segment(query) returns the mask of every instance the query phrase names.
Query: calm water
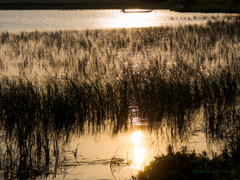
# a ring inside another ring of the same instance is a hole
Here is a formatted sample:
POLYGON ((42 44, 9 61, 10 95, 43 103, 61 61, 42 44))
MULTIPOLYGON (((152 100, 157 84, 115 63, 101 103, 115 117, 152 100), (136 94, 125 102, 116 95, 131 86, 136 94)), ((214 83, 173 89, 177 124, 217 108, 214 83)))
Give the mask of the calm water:
MULTIPOLYGON (((139 170, 143 169, 144 165, 148 165, 150 161, 157 155, 166 154, 166 148, 169 143, 171 143, 169 130, 167 131, 164 127, 164 135, 161 135, 161 131, 151 132, 144 128, 145 126, 140 123, 136 123, 134 127, 127 132, 118 133, 115 137, 111 135, 111 130, 105 132, 97 135, 91 135, 87 134, 76 138, 70 142, 67 148, 70 151, 74 151, 78 146, 78 156, 77 161, 82 162, 81 165, 71 167, 67 169, 67 174, 63 174, 59 173, 56 177, 60 179, 123 179, 131 179, 130 177, 137 174, 139 170), (124 166, 123 164, 118 167, 111 168, 110 163, 112 156, 124 159, 125 163, 129 160, 132 164, 124 166)), ((218 151, 219 146, 215 144, 212 145, 206 142, 205 134, 201 130, 196 133, 192 133, 188 141, 177 142, 174 147, 180 148, 187 145, 190 150, 195 150, 198 154, 205 150, 209 153, 213 150, 214 152, 218 151)), ((68 153, 68 158, 70 158, 69 164, 74 164, 75 160, 72 153, 68 153)), ((200 126, 198 128, 202 130, 200 126)))
POLYGON ((189 23, 199 23, 206 22, 208 18, 214 15, 218 15, 220 19, 220 17, 227 14, 220 14, 212 13, 208 14, 200 13, 182 13, 174 12, 166 10, 156 10, 150 13, 123 13, 118 10, 68 10, 64 11, 56 10, 26 10, 22 11, 0 11, 0 31, 22 31, 43 30, 84 29, 114 28, 141 27, 159 26, 166 25, 173 25, 189 23))
MULTIPOLYGON (((164 137, 155 133, 151 133, 143 127, 147 127, 136 117, 134 120, 134 125, 129 131, 119 133, 113 137, 110 129, 97 134, 98 135, 86 134, 80 137, 74 137, 72 141, 65 147, 69 153, 67 156, 72 159, 73 164, 75 161, 72 151, 78 148, 78 161, 82 161, 82 165, 72 167, 67 169, 67 175, 61 173, 55 178, 60 179, 126 179, 143 167, 143 164, 147 165, 154 156, 158 154, 165 153, 166 145, 171 140, 167 137, 169 132, 164 132, 164 137), (119 168, 111 169, 109 162, 113 156, 124 158, 127 160, 132 160, 134 165, 119 168)), ((0 31, 18 31, 47 30, 80 29, 118 28, 159 26, 172 25, 195 23, 204 23, 214 15, 220 18, 226 14, 183 13, 157 10, 150 13, 145 13, 125 14, 120 12, 120 10, 76 10, 72 11, 48 10, 26 10, 22 11, 0 11, 0 31)), ((178 147, 185 145, 189 145, 190 149, 194 149, 198 152, 209 149, 209 144, 207 144, 205 136, 202 130, 203 126, 201 123, 202 117, 197 117, 196 133, 192 133, 188 141, 176 143, 178 147)), ((212 146, 213 150, 216 150, 216 146, 212 146)))

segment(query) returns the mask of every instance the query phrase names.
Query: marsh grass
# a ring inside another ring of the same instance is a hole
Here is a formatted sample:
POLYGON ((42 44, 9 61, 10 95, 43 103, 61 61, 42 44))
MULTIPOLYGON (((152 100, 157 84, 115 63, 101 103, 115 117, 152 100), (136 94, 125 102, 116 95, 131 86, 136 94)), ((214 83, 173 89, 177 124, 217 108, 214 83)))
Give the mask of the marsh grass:
POLYGON ((1 63, 2 75, 0 81, 0 104, 1 130, 5 135, 5 148, 1 149, 1 168, 4 172, 4 178, 14 179, 16 177, 28 178, 57 173, 57 167, 66 162, 61 155, 59 140, 63 139, 67 144, 74 133, 84 133, 83 124, 87 123, 93 127, 97 133, 106 120, 110 120, 112 125, 112 135, 128 128, 127 123, 133 119, 133 112, 129 107, 137 110, 137 118, 147 120, 150 128, 154 129, 154 123, 166 124, 171 130, 172 137, 183 137, 185 132, 189 130, 195 112, 203 107, 206 133, 208 140, 229 138, 229 128, 237 129, 239 122, 239 64, 240 60, 239 53, 240 25, 238 16, 232 19, 214 22, 209 21, 205 26, 193 25, 174 27, 163 27, 127 29, 74 31, 36 32, 22 32, 17 34, 5 32, 0 34, 1 50, 1 63), (19 74, 12 75, 11 68, 19 68, 19 74))
POLYGON ((154 161, 151 161, 150 165, 144 167, 144 170, 141 170, 137 176, 133 176, 132 179, 140 179, 138 180, 153 179, 151 180, 159 179, 172 180, 179 179, 177 180, 195 179, 219 180, 222 179, 237 179, 240 177, 239 166, 240 168, 239 159, 239 135, 238 137, 233 138, 222 148, 222 152, 218 155, 212 152, 212 158, 204 151, 200 154, 196 154, 194 150, 193 151, 189 151, 186 146, 183 146, 180 151, 174 152, 173 147, 174 146, 168 145, 167 150, 167 154, 155 157, 154 161))

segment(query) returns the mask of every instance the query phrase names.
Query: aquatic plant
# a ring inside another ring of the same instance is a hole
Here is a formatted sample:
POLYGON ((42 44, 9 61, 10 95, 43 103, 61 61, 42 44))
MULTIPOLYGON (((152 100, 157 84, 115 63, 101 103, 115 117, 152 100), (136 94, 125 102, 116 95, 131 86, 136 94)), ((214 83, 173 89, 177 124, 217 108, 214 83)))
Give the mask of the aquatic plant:
POLYGON ((224 148, 220 155, 213 155, 211 160, 205 150, 200 154, 196 154, 194 150, 190 152, 185 145, 180 151, 175 153, 172 146, 168 144, 167 150, 167 154, 155 157, 155 158, 149 165, 144 167, 144 170, 141 170, 137 176, 133 176, 132 179, 137 179, 141 180, 152 179, 152 180, 159 179, 172 180, 177 179, 181 180, 190 179, 206 179, 210 180, 231 179, 238 179, 240 176, 239 167, 239 161, 234 158, 236 151, 232 149, 232 146, 239 147, 239 137, 237 137, 237 140, 233 140, 228 143, 224 148))
MULTIPOLYGON (((150 129, 154 129, 154 121, 166 126, 171 130, 172 138, 181 137, 191 128, 195 113, 203 109, 203 115, 204 127, 208 140, 229 139, 229 129, 237 129, 239 122, 239 53, 240 25, 238 17, 234 19, 214 22, 209 21, 205 26, 195 25, 172 27, 159 27, 127 29, 80 31, 31 32, 11 33, 5 32, 0 34, 1 50, 1 66, 2 72, 0 82, 0 127, 4 134, 4 145, 0 152, 1 163, 0 167, 4 173, 4 178, 11 179, 16 177, 29 178, 56 173, 59 166, 63 167, 66 160, 60 154, 59 142, 62 138, 66 144, 74 133, 84 133, 83 125, 88 123, 96 134, 108 119, 112 125, 112 135, 129 128, 127 123, 132 121, 134 116, 147 120, 150 129), (19 70, 17 76, 11 76, 7 70, 16 66, 19 70), (135 115, 129 107, 137 109, 135 115), (38 76, 33 72, 39 70, 38 76)), ((191 155, 195 161, 200 163, 204 160, 192 154, 176 154, 169 150, 169 157, 175 157, 183 160, 178 162, 178 168, 182 167, 181 162, 189 163, 188 158, 191 155)), ((236 145, 232 145, 230 149, 234 157, 238 158, 236 145)), ((225 152, 224 157, 231 156, 225 152)), ((73 161, 75 166, 79 162, 73 161)), ((174 173, 179 174, 180 170, 174 173)))

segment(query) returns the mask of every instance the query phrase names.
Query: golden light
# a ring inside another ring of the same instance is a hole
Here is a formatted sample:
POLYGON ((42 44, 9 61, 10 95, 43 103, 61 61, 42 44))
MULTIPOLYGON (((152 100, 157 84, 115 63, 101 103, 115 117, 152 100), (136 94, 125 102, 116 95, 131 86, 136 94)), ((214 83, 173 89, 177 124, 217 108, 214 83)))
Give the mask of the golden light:
POLYGON ((152 10, 138 9, 126 9, 122 10, 122 12, 127 13, 147 13, 152 12, 152 10))
POLYGON ((130 136, 131 141, 129 142, 132 142, 137 145, 139 144, 139 145, 143 142, 141 141, 142 137, 142 132, 140 131, 135 131, 134 133, 133 131, 131 138, 130 136))
POLYGON ((149 27, 151 23, 151 22, 148 21, 152 19, 155 17, 153 12, 142 13, 142 10, 135 9, 133 10, 125 10, 127 11, 131 11, 134 13, 119 13, 117 18, 116 16, 116 19, 118 19, 114 22, 117 24, 112 24, 112 27, 126 27, 124 28, 131 27, 149 27))
POLYGON ((130 138, 130 142, 133 142, 134 146, 133 155, 134 156, 133 159, 134 165, 132 167, 137 169, 139 170, 143 167, 141 167, 143 164, 145 157, 146 154, 144 146, 142 144, 142 135, 143 135, 141 131, 137 131, 133 132, 131 137, 130 138))
POLYGON ((143 164, 143 163, 145 156, 145 148, 142 146, 138 147, 135 147, 134 150, 134 158, 133 162, 137 164, 143 164))

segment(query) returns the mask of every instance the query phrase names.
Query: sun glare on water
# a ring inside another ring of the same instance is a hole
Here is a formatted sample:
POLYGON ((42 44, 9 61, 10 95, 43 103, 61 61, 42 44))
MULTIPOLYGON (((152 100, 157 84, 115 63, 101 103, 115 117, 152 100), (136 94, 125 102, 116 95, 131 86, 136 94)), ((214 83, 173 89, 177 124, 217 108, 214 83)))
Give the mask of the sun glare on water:
POLYGON ((145 154, 145 149, 143 145, 142 144, 142 132, 140 131, 136 131, 134 132, 133 132, 131 137, 130 138, 131 142, 134 144, 134 151, 133 149, 134 156, 133 161, 135 165, 132 166, 132 168, 135 168, 139 170, 142 168, 143 163, 145 156, 146 152, 145 154))
POLYGON ((141 10, 135 9, 133 10, 125 10, 127 11, 125 12, 130 11, 134 13, 122 13, 120 12, 116 18, 115 24, 111 24, 113 28, 114 27, 126 27, 124 28, 131 27, 149 27, 151 23, 150 20, 154 18, 154 13, 151 12, 147 13, 141 13, 141 10))

